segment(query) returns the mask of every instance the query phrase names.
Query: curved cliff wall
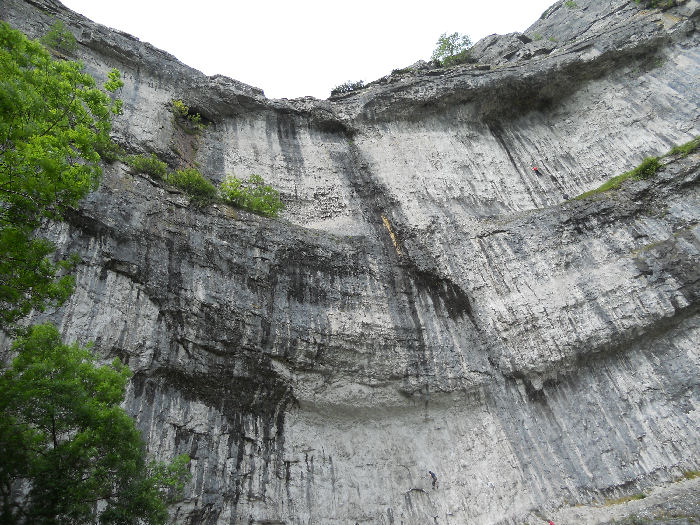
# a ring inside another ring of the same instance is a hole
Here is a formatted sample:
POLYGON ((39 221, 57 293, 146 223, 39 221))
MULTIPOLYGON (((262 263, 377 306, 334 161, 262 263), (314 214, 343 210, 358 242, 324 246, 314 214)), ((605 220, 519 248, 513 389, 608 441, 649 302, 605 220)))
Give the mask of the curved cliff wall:
POLYGON ((623 0, 577 0, 575 9, 558 1, 526 33, 488 37, 474 47, 475 62, 443 71, 424 65, 380 79, 363 90, 332 99, 267 100, 260 90, 223 77, 207 77, 147 44, 84 19, 51 0, 5 0, 0 17, 32 36, 41 36, 58 16, 79 39, 78 56, 98 79, 115 66, 123 72, 125 114, 115 123, 116 140, 129 152, 155 152, 174 168, 196 163, 214 183, 228 174, 259 174, 281 190, 288 209, 275 221, 220 205, 198 208, 182 193, 116 163, 106 166, 102 186, 64 223, 46 229, 63 251, 81 254, 77 290, 67 305, 51 316, 68 340, 93 341, 105 357, 119 356, 135 371, 126 403, 158 458, 189 452, 193 477, 174 513, 179 523, 522 523, 570 505, 595 502, 668 483, 698 466, 699 248, 698 155, 665 158, 658 176, 591 199, 567 200, 700 133, 700 60, 697 0, 662 11, 623 0), (167 104, 180 98, 204 116, 207 126, 201 134, 185 135, 175 124, 167 104), (438 487, 432 488, 428 469, 438 474, 438 487))

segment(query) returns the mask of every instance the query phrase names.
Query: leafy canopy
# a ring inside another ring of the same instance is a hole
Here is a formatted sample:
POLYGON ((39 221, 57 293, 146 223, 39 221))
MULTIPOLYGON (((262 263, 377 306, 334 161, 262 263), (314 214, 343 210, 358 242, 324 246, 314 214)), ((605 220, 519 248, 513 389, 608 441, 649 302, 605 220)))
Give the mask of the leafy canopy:
MULTIPOLYGON (((63 274, 76 262, 71 259, 52 263, 49 257, 55 249, 51 243, 33 234, 44 219, 58 220, 83 197, 97 186, 101 174, 99 151, 110 146, 111 115, 121 113, 121 101, 112 99, 95 85, 95 79, 82 72, 84 66, 79 62, 54 60, 40 43, 31 40, 4 22, 0 22, 0 251, 3 255, 0 261, 0 329, 7 329, 32 309, 42 310, 47 306, 64 302, 73 289, 73 278, 63 274)), ((118 71, 113 69, 104 88, 112 93, 123 85, 118 71)))
POLYGON ((77 42, 74 35, 67 29, 62 21, 58 20, 51 26, 50 30, 38 40, 47 47, 57 51, 72 52, 76 50, 77 46, 77 42))
POLYGON ((233 205, 267 217, 276 217, 284 207, 277 190, 266 184, 261 176, 252 174, 247 181, 242 180, 232 175, 228 175, 220 185, 219 189, 219 193, 223 201, 233 205))
POLYGON ((439 61, 444 66, 452 66, 466 61, 468 57, 468 51, 472 44, 470 37, 456 32, 451 34, 443 33, 439 38, 430 59, 439 61))
POLYGON ((136 523, 142 520, 151 524, 164 524, 168 517, 166 503, 179 495, 189 474, 187 468, 189 457, 180 455, 172 464, 146 463, 144 444, 134 422, 120 406, 130 374, 129 370, 116 359, 110 365, 96 366, 94 354, 88 349, 62 343, 57 329, 51 324, 33 326, 26 336, 17 339, 13 347, 18 353, 11 366, 0 375, 0 456, 3 460, 0 464, 0 523, 95 523, 136 523), (20 490, 28 491, 25 497, 16 497, 20 490), (103 510, 97 514, 98 501, 103 510))
MULTIPOLYGON (((116 359, 110 366, 95 366, 95 357, 88 349, 62 344, 58 330, 49 324, 18 330, 15 323, 32 308, 42 309, 48 304, 60 304, 72 293, 73 279, 58 274, 75 264, 75 260, 49 261, 55 247, 34 233, 44 220, 58 220, 100 181, 100 151, 110 151, 111 115, 121 112, 121 103, 95 87, 95 79, 83 73, 81 63, 54 60, 42 46, 0 21, 0 255, 0 330, 22 332, 11 350, 17 355, 9 369, 0 361, 0 523, 141 523, 162 524, 168 519, 166 504, 180 493, 188 474, 188 456, 179 456, 170 464, 146 463, 144 443, 131 418, 120 407, 131 372, 116 359)), ((123 86, 117 70, 110 71, 105 89, 112 92, 123 86)))

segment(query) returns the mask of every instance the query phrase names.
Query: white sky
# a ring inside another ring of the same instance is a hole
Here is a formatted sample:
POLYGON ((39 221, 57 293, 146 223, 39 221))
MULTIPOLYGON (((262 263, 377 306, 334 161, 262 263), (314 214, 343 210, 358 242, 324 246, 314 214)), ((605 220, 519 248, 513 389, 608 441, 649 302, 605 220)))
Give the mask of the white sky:
POLYGON ((524 31, 556 0, 437 0, 417 2, 410 0, 352 0, 337 2, 326 0, 281 1, 277 0, 117 0, 62 0, 65 5, 95 21, 127 32, 172 54, 185 63, 209 75, 222 74, 262 89, 269 98, 294 98, 308 95, 323 99, 328 97, 332 88, 348 80, 369 82, 390 73, 392 69, 405 67, 420 59, 428 60, 441 33, 458 32, 469 35, 474 43, 488 34, 524 31))

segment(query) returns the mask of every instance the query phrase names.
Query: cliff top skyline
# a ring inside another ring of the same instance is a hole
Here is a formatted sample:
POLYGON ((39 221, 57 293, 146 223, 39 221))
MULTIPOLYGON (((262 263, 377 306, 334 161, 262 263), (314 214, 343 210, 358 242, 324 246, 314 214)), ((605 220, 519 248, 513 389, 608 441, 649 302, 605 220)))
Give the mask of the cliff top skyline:
POLYGON ((370 82, 390 73, 392 69, 405 67, 421 59, 428 60, 440 34, 457 32, 469 35, 474 43, 490 34, 524 31, 552 4, 552 0, 496 0, 486 3, 465 3, 457 6, 446 0, 424 4, 408 5, 394 1, 377 3, 364 0, 354 3, 350 11, 345 4, 328 4, 314 0, 291 3, 274 1, 267 4, 199 2, 195 11, 184 2, 139 2, 132 0, 116 3, 81 0, 64 0, 65 5, 99 23, 124 31, 171 53, 185 63, 210 75, 221 74, 263 89, 268 98, 294 98, 308 96, 325 99, 333 88, 349 80, 370 82))

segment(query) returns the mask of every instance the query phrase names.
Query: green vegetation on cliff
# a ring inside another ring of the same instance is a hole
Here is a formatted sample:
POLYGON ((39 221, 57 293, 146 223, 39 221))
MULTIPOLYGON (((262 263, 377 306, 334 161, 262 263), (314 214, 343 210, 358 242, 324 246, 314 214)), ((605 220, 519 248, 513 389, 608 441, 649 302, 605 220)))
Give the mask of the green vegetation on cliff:
MULTIPOLYGON (((147 463, 144 443, 131 417, 120 407, 131 372, 116 359, 110 366, 95 366, 96 358, 89 349, 63 344, 56 326, 49 324, 20 328, 19 322, 31 311, 62 304, 73 292, 74 282, 68 271, 78 262, 74 256, 55 261, 53 243, 37 235, 39 227, 49 221, 59 221, 99 184, 101 152, 119 153, 110 139, 111 117, 121 112, 121 101, 108 95, 123 86, 118 70, 111 71, 103 90, 97 88, 94 78, 84 73, 82 63, 54 59, 42 45, 0 21, 0 254, 0 331, 19 336, 4 355, 16 355, 11 364, 0 361, 0 520, 5 523, 130 523, 162 524, 167 520, 167 503, 177 496, 187 478, 189 457, 180 455, 172 464, 147 463)), ((45 39, 59 47, 70 41, 62 25, 53 27, 45 39)))
POLYGON ((360 80, 361 81, 348 81, 335 87, 331 92, 331 96, 335 96, 352 92, 361 89, 365 87, 364 82, 360 80))
POLYGON ((167 164, 159 159, 154 153, 149 156, 141 155, 131 155, 123 159, 135 173, 142 173, 150 175, 158 179, 166 179, 168 168, 167 164))
MULTIPOLYGON (((80 62, 54 60, 40 43, 30 40, 4 22, 0 22, 0 252, 4 255, 0 261, 0 329, 5 329, 33 309, 43 310, 46 306, 61 304, 73 290, 73 279, 64 273, 75 263, 70 259, 55 261, 49 259, 55 247, 48 241, 33 234, 44 220, 59 220, 89 192, 97 187, 101 174, 99 150, 110 144, 111 116, 120 112, 122 104, 97 87, 94 78, 82 72, 83 66, 80 62)), ((122 86, 118 71, 113 70, 103 89, 113 92, 122 86)))
POLYGON ((183 101, 179 99, 171 100, 171 110, 175 118, 175 122, 188 134, 195 134, 203 130, 205 127, 202 121, 201 115, 197 112, 191 110, 190 106, 186 105, 183 101))
POLYGON ((635 0, 635 2, 645 8, 656 8, 667 9, 676 5, 676 0, 635 0))
POLYGON ((281 200, 279 192, 265 182, 261 176, 253 174, 246 181, 231 175, 227 176, 221 183, 218 189, 196 168, 186 168, 172 172, 168 171, 168 165, 159 159, 154 153, 150 155, 132 155, 121 159, 130 166, 132 172, 146 174, 181 189, 191 197, 192 201, 198 204, 205 204, 218 201, 267 217, 273 218, 278 216, 280 211, 284 209, 284 204, 281 200))
POLYGON ((641 164, 632 170, 613 177, 597 188, 584 193, 576 197, 576 199, 581 199, 610 190, 617 189, 621 186, 623 182, 630 179, 635 180, 639 180, 648 178, 654 175, 660 167, 659 161, 659 157, 648 157, 643 160, 641 164))
POLYGON ((75 36, 67 29, 62 21, 57 20, 50 29, 39 41, 48 48, 58 51, 71 53, 77 49, 77 42, 75 36))
POLYGON ((683 157, 687 156, 700 148, 700 135, 694 139, 684 144, 673 147, 667 155, 680 155, 683 157))
POLYGON ((177 170, 168 174, 165 180, 169 183, 184 190, 193 200, 200 202, 209 202, 215 199, 217 195, 216 187, 195 168, 186 168, 181 170, 177 170))
POLYGON ((99 511, 99 523, 165 523, 168 517, 167 504, 179 495, 188 476, 189 456, 178 456, 171 465, 146 461, 145 445, 133 420, 120 406, 131 371, 116 358, 110 365, 96 366, 94 354, 88 349, 62 343, 57 329, 51 324, 34 326, 14 343, 13 349, 18 353, 11 366, 0 375, 0 409, 4 415, 0 422, 0 450, 3 460, 0 470, 0 522, 5 523, 95 523, 99 511), (27 489, 26 497, 13 499, 13 489, 27 489))
POLYGON ((439 38, 430 59, 439 61, 443 67, 449 67, 469 61, 469 50, 472 44, 470 37, 456 32, 451 34, 443 33, 439 38))
POLYGON ((221 183, 219 190, 220 195, 223 201, 233 205, 267 217, 276 217, 280 211, 285 207, 280 199, 279 192, 264 182, 263 178, 258 175, 252 174, 247 181, 242 180, 230 175, 221 183))
POLYGON ((588 197, 608 191, 620 188, 623 183, 628 180, 641 180, 649 178, 655 175, 661 168, 660 159, 672 155, 680 155, 684 157, 697 150, 700 146, 700 136, 684 144, 674 147, 667 153, 661 157, 646 157, 639 166, 629 171, 616 176, 610 179, 597 188, 584 193, 574 198, 576 200, 584 199, 588 197))

